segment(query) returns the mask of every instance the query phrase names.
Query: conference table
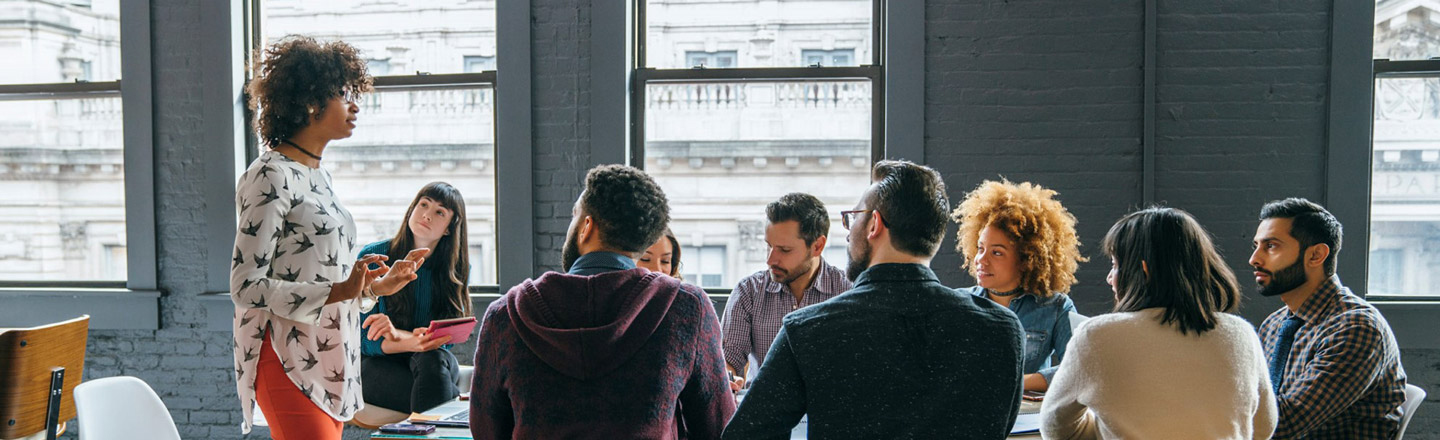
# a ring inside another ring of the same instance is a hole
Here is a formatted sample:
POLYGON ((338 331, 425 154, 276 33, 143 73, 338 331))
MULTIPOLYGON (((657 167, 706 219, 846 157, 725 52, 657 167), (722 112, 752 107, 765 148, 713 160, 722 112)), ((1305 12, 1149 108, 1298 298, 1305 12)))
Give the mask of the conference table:
MULTIPOLYGON (((371 439, 448 439, 461 440, 472 439, 471 433, 465 428, 447 428, 439 427, 433 433, 422 435, 389 434, 376 431, 371 434, 371 439)), ((441 405, 428 411, 412 416, 433 419, 468 409, 469 401, 456 400, 441 405)), ((1028 422, 1038 423, 1038 413, 1041 405, 1037 402, 1024 401, 1020 409, 1021 414, 1016 424, 1017 428, 1028 422)), ((800 422, 791 432, 790 439, 808 439, 808 421, 803 417, 800 422)), ((1012 434, 1007 437, 1008 440, 1038 440, 1042 437, 1037 433, 1029 434, 1012 434)))

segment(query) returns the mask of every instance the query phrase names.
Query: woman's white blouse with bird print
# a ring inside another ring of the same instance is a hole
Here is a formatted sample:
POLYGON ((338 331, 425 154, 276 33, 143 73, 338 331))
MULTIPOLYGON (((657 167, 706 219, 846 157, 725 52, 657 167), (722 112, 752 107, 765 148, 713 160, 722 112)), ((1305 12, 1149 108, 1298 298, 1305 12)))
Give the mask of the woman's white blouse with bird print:
POLYGON ((320 408, 339 421, 348 421, 363 405, 359 369, 360 349, 358 317, 362 310, 359 299, 326 304, 333 282, 344 281, 356 259, 356 226, 350 213, 335 199, 329 172, 321 168, 309 168, 279 153, 270 150, 259 157, 240 177, 235 196, 240 219, 233 252, 230 289, 236 307, 233 325, 236 383, 243 411, 242 432, 249 432, 253 415, 257 366, 267 327, 274 349, 289 379, 320 408))

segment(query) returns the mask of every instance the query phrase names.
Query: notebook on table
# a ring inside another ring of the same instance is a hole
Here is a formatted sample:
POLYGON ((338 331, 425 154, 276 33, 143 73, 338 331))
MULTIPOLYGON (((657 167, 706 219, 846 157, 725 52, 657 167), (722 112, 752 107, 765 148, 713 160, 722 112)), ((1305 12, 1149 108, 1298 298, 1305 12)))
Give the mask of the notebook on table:
POLYGON ((469 428, 469 401, 454 400, 420 414, 411 414, 410 423, 431 425, 443 427, 469 428))

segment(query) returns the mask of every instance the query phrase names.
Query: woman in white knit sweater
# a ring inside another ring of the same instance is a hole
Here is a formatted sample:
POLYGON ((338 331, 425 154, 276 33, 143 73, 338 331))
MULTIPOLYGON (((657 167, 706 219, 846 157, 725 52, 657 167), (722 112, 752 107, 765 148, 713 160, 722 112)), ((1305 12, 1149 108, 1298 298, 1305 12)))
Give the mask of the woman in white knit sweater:
POLYGON ((1252 325, 1228 312, 1236 308, 1241 297, 1237 281, 1214 248, 1207 232, 1186 212, 1168 208, 1151 208, 1127 215, 1111 228, 1102 245, 1113 264, 1107 280, 1116 294, 1116 312, 1088 320, 1071 339, 1065 362, 1061 364, 1042 406, 1042 435, 1047 439, 1268 439, 1275 428, 1277 413, 1263 353, 1252 325))

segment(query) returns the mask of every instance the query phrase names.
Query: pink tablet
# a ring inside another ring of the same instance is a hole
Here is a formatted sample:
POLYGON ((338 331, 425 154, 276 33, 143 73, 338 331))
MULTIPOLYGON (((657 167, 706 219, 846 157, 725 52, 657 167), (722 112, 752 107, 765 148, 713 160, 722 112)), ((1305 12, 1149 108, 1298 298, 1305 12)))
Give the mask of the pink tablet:
POLYGON ((457 344, 466 342, 473 331, 477 321, 474 316, 442 320, 436 320, 431 323, 428 333, 431 339, 439 338, 445 336, 451 336, 450 344, 457 344))

